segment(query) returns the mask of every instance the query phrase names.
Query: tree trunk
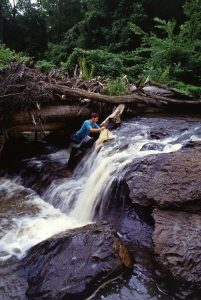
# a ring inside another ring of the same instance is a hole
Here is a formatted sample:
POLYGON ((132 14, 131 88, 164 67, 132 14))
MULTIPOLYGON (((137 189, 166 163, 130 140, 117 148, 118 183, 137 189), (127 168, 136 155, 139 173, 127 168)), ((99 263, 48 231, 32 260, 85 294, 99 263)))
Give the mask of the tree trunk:
POLYGON ((85 98, 89 99, 93 101, 113 104, 140 103, 144 103, 148 105, 154 105, 154 106, 171 104, 182 105, 201 105, 201 100, 185 100, 171 99, 166 97, 155 95, 151 95, 147 94, 141 95, 134 94, 119 96, 109 96, 96 93, 94 93, 79 89, 75 88, 70 88, 62 85, 54 84, 48 84, 44 83, 45 88, 50 90, 54 93, 61 94, 65 95, 70 98, 84 99, 85 98))
POLYGON ((66 126, 66 122, 48 122, 50 123, 39 124, 33 125, 35 124, 26 124, 14 125, 8 129, 8 131, 15 132, 32 132, 39 131, 37 132, 51 131, 64 129, 66 126))
POLYGON ((38 124, 52 122, 64 122, 68 120, 69 119, 73 119, 79 116, 83 117, 88 116, 91 112, 91 110, 85 107, 79 106, 59 105, 61 106, 50 106, 42 108, 38 111, 37 109, 26 112, 23 111, 14 115, 11 124, 13 125, 12 126, 24 124, 34 124, 35 126, 38 124))

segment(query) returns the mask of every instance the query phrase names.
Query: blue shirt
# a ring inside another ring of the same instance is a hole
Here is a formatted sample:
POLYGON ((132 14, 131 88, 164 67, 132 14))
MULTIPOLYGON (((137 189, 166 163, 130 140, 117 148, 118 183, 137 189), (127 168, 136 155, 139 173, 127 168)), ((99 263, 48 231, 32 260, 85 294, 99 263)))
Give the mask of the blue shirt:
POLYGON ((83 124, 80 130, 76 132, 76 136, 77 136, 82 139, 83 139, 87 136, 89 135, 91 127, 92 128, 99 128, 99 126, 95 123, 91 123, 91 121, 90 120, 86 120, 83 124))

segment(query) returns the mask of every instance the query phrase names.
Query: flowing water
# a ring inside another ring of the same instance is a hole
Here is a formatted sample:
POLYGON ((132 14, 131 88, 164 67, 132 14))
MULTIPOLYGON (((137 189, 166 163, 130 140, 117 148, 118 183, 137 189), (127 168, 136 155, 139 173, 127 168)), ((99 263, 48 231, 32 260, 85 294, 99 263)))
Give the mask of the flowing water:
MULTIPOLYGON (((126 201, 125 191, 119 188, 127 165, 136 159, 151 155, 177 151, 184 145, 191 141, 201 140, 201 122, 187 122, 183 120, 155 119, 145 119, 130 120, 122 124, 121 128, 114 131, 116 138, 91 150, 82 160, 70 177, 55 178, 40 196, 30 188, 23 187, 23 179, 19 176, 9 176, 0 178, 0 204, 1 208, 0 219, 0 299, 25 299, 24 293, 27 284, 17 275, 16 267, 18 262, 32 246, 53 235, 64 230, 81 226, 99 219, 104 219, 110 209, 111 201, 119 197, 123 208, 119 222, 116 227, 126 242, 126 232, 134 236, 133 225, 129 225, 128 220, 135 220, 136 229, 139 222, 143 237, 149 242, 153 226, 149 223, 143 223, 138 214, 134 213, 124 202, 126 201), (161 139, 151 138, 153 132, 157 132, 162 132, 161 139)), ((141 251, 136 259, 134 271, 130 274, 117 279, 96 294, 93 299, 109 299, 113 300, 120 299, 126 300, 137 299, 174 299, 168 295, 168 288, 162 283, 158 284, 154 279, 149 251, 141 251)), ((68 159, 68 151, 61 150, 50 154, 34 157, 25 161, 27 167, 32 166, 42 172, 44 162, 51 161, 64 167, 68 159)), ((185 300, 181 291, 178 297, 185 300)), ((127 241, 129 245, 129 237, 127 241)))

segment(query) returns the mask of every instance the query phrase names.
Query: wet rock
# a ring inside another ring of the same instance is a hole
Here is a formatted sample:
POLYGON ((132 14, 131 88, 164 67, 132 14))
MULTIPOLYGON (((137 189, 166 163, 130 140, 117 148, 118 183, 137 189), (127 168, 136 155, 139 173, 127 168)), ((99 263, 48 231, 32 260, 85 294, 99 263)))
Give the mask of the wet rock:
POLYGON ((96 224, 91 224, 84 227, 71 230, 56 235, 49 239, 38 244, 31 249, 22 263, 28 281, 29 287, 27 291, 27 295, 29 299, 84 299, 91 294, 100 286, 108 280, 118 275, 127 268, 132 266, 132 259, 127 249, 119 238, 112 226, 105 222, 101 222, 96 224))
MULTIPOLYGON (((191 120, 192 119, 186 120, 178 118, 177 119, 167 118, 169 117, 166 118, 162 118, 157 120, 157 125, 156 123, 156 119, 154 118, 150 118, 149 121, 148 125, 150 129, 149 136, 154 139, 159 140, 175 135, 180 136, 178 135, 183 136, 184 132, 188 134, 189 131, 190 135, 193 133, 190 133, 190 129, 194 127, 195 121, 191 120)), ((145 125, 146 125, 147 119, 143 119, 145 125)))
POLYGON ((49 161, 45 159, 40 158, 40 159, 33 158, 33 160, 29 160, 22 162, 22 169, 20 173, 22 179, 25 186, 30 187, 39 194, 41 195, 45 190, 51 183, 52 181, 57 179, 60 178, 65 178, 69 177, 72 173, 72 172, 67 166, 67 161, 65 164, 63 163, 53 161, 49 161))
POLYGON ((159 150, 157 151, 162 151, 164 147, 164 146, 163 144, 155 143, 148 143, 146 144, 142 147, 141 151, 153 150, 155 151, 159 150))
POLYGON ((125 177, 126 181, 130 191, 130 196, 133 202, 145 206, 153 205, 162 208, 180 209, 186 211, 197 212, 201 212, 201 153, 200 149, 193 149, 189 148, 184 151, 178 151, 172 153, 146 157, 138 160, 129 165, 125 177))
POLYGON ((112 185, 110 191, 107 191, 107 196, 101 203, 99 210, 95 216, 95 220, 105 220, 112 224, 121 236, 126 244, 129 248, 129 250, 136 254, 136 248, 147 248, 151 249, 153 245, 152 239, 152 235, 154 228, 154 221, 151 215, 152 209, 148 207, 146 208, 138 205, 134 205, 130 202, 128 186, 126 185, 124 181, 115 180, 112 185))
POLYGON ((189 142, 185 144, 182 148, 184 149, 189 148, 196 148, 196 149, 200 148, 201 150, 201 141, 189 141, 189 142))
POLYGON ((200 252, 201 240, 201 220, 199 215, 190 213, 171 211, 166 211, 156 210, 153 214, 155 221, 155 230, 153 235, 153 239, 155 246, 155 251, 158 260, 168 272, 171 272, 174 277, 178 279, 187 281, 192 284, 201 285, 201 256, 200 252))
POLYGON ((161 131, 151 131, 150 133, 150 137, 153 139, 160 140, 160 139, 168 136, 168 133, 161 131))

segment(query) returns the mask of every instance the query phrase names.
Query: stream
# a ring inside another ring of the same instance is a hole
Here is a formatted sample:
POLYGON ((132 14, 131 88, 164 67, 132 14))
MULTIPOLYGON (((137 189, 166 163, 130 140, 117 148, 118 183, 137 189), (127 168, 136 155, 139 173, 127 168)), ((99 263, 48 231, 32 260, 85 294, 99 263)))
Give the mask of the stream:
POLYGON ((144 209, 138 205, 134 207, 129 198, 129 191, 123 180, 127 165, 136 159, 147 156, 178 151, 190 141, 201 141, 201 125, 200 121, 166 118, 136 118, 123 122, 121 127, 113 131, 116 138, 108 142, 93 148, 84 157, 71 174, 65 173, 69 153, 67 149, 58 149, 46 143, 47 152, 22 159, 18 170, 9 168, 0 179, 0 299, 4 300, 11 299, 26 299, 25 293, 27 288, 27 283, 18 275, 18 264, 32 246, 64 230, 79 227, 100 220, 106 220, 113 225, 135 258, 133 270, 120 276, 101 288, 90 299, 124 300, 187 299, 196 299, 196 291, 165 276, 154 261, 153 252, 152 233, 154 229, 154 222, 151 215, 151 209, 144 209), (50 181, 51 174, 55 174, 50 181))

